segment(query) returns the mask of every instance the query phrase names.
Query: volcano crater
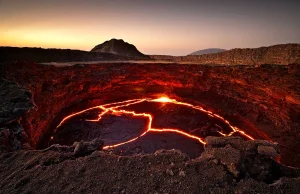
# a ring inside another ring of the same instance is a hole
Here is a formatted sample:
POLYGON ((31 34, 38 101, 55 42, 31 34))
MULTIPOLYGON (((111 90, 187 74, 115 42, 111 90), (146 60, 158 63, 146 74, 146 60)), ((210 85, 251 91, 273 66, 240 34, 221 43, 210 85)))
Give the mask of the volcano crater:
POLYGON ((29 111, 21 118, 21 124, 28 135, 28 141, 33 148, 40 149, 55 143, 66 145, 70 145, 75 141, 84 140, 88 141, 98 137, 103 139, 108 150, 121 155, 131 155, 145 153, 152 153, 159 149, 179 149, 194 158, 200 155, 203 149, 203 144, 198 140, 173 131, 152 131, 140 137, 148 129, 149 118, 142 116, 134 117, 125 113, 115 112, 110 110, 97 122, 87 121, 97 119, 97 115, 106 110, 89 111, 71 119, 59 126, 62 120, 69 115, 96 106, 136 99, 158 99, 162 96, 166 96, 170 99, 200 107, 223 118, 231 124, 221 121, 219 117, 214 119, 200 111, 167 102, 159 102, 149 101, 126 107, 126 111, 150 114, 154 117, 151 129, 179 129, 184 132, 202 139, 207 136, 219 136, 233 132, 231 127, 236 127, 249 136, 239 133, 245 138, 263 139, 279 143, 281 151, 281 162, 288 165, 297 166, 299 159, 297 150, 299 134, 299 115, 300 110, 299 89, 293 86, 299 84, 298 76, 300 65, 236 66, 188 65, 174 64, 142 64, 120 63, 74 66, 48 66, 36 64, 17 63, 5 68, 2 72, 3 77, 17 82, 24 87, 30 90, 37 108, 29 111), (113 145, 128 141, 140 136, 136 141, 113 148, 113 145))

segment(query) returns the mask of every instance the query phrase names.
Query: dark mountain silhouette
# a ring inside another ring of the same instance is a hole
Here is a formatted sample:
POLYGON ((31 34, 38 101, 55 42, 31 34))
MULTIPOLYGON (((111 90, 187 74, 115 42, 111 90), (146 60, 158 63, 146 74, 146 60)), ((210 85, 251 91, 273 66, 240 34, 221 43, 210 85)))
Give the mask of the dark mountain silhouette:
POLYGON ((91 52, 110 53, 128 57, 135 57, 144 58, 148 58, 148 57, 139 51, 137 49, 134 45, 128 43, 121 39, 112 39, 110 40, 105 42, 94 47, 91 51, 91 52))

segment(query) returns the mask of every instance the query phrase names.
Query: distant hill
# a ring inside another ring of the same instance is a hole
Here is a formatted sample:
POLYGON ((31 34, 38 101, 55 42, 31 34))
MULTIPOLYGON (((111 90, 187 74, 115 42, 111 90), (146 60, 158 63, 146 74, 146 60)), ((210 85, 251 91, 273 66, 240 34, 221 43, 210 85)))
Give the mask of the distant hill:
POLYGON ((212 48, 208 48, 210 49, 205 49, 194 52, 188 55, 198 55, 209 54, 222 52, 227 50, 226 49, 212 48))
POLYGON ((128 57, 129 57, 148 58, 150 58, 149 57, 140 52, 134 45, 128 43, 121 39, 112 39, 110 40, 105 42, 94 47, 91 51, 91 52, 106 53, 110 53, 128 57))

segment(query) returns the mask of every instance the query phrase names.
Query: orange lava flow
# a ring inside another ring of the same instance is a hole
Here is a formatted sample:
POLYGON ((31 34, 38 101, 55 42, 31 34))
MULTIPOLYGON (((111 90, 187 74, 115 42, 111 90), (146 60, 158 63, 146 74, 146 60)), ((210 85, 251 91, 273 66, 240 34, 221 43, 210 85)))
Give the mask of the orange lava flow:
MULTIPOLYGON (((167 97, 162 97, 155 99, 148 99, 146 98, 129 100, 101 105, 93 107, 71 114, 65 117, 59 124, 54 131, 54 132, 64 123, 69 119, 73 117, 94 109, 100 109, 104 111, 99 114, 97 119, 87 120, 85 121, 96 122, 100 121, 102 117, 106 114, 110 112, 116 114, 126 114, 131 115, 135 117, 143 117, 148 118, 147 129, 140 135, 127 141, 116 144, 104 146, 103 149, 108 149, 117 147, 134 141, 145 135, 149 132, 168 132, 177 133, 192 139, 198 140, 201 144, 205 145, 206 143, 202 138, 185 132, 179 129, 175 129, 163 128, 162 129, 152 128, 153 115, 146 113, 137 113, 133 111, 129 111, 119 108, 126 107, 143 102, 171 103, 188 107, 198 110, 207 114, 208 116, 220 119, 228 125, 233 131, 228 134, 218 131, 219 134, 223 136, 231 136, 235 133, 238 133, 251 140, 255 139, 240 129, 231 125, 228 120, 219 115, 205 109, 199 106, 195 106, 191 104, 183 102, 180 102, 174 99, 171 99, 167 97)), ((53 139, 53 135, 51 138, 53 139)))

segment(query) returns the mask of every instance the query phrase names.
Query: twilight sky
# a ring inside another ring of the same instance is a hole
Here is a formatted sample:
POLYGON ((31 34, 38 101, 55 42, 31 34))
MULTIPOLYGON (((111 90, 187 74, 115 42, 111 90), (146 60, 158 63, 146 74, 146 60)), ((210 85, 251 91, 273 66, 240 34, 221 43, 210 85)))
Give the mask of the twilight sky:
POLYGON ((0 46, 20 46, 54 48, 67 48, 85 50, 91 50, 94 46, 112 38, 122 39, 133 44, 142 52, 146 54, 160 54, 185 55, 200 49, 211 48, 221 48, 225 49, 266 46, 284 43, 300 43, 300 0, 181 0, 103 0, 0 0, 0 46))

